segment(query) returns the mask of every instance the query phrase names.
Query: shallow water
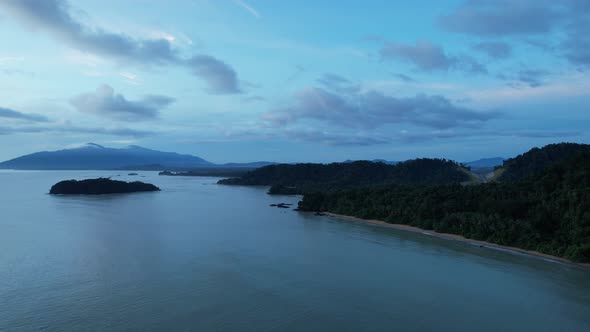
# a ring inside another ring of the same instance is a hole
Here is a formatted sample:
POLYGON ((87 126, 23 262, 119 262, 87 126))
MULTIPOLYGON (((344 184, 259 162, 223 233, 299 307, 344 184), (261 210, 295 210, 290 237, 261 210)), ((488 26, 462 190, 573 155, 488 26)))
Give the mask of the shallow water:
POLYGON ((270 203, 297 203, 298 197, 265 195, 266 188, 219 186, 214 178, 159 177, 155 172, 139 172, 141 176, 128 177, 126 172, 36 172, 0 171, 0 330, 87 330, 274 331, 432 331, 590 331, 590 270, 531 257, 493 250, 424 235, 270 207, 270 203), (64 179, 119 175, 115 179, 147 181, 161 186, 162 192, 90 197, 57 197, 46 194, 53 183, 64 179))

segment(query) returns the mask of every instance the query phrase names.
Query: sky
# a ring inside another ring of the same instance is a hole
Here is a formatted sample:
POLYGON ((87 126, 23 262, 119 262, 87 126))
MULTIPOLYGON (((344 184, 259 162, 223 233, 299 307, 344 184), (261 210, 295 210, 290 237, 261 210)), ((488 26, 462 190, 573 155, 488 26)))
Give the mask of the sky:
POLYGON ((111 147, 138 145, 159 150, 193 154, 213 162, 295 161, 328 162, 355 159, 402 160, 421 157, 435 157, 466 161, 495 156, 512 157, 534 147, 564 141, 590 144, 590 0, 450 0, 446 1, 342 0, 309 1, 249 0, 0 0, 0 161, 37 151, 62 149, 92 142, 111 147))

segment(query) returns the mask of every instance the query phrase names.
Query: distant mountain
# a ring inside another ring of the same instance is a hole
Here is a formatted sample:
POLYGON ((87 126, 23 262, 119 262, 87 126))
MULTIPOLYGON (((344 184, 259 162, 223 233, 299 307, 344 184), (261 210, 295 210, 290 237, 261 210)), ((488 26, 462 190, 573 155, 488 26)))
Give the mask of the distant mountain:
POLYGON ((93 142, 79 147, 54 151, 37 152, 0 163, 0 169, 14 169, 27 170, 32 169, 53 170, 116 169, 138 169, 151 168, 157 166, 159 170, 163 168, 180 168, 205 167, 213 164, 199 157, 169 152, 163 152, 149 149, 138 146, 131 146, 120 149, 104 147, 93 142))
POLYGON ((490 158, 486 158, 473 161, 464 163, 465 165, 470 167, 473 168, 491 168, 502 165, 504 161, 504 158, 500 157, 494 157, 490 158))
MULTIPOLYGON (((394 165, 400 163, 399 161, 390 161, 382 159, 372 159, 374 160, 369 160, 367 161, 378 163, 382 163, 390 165, 394 165)), ((349 160, 345 160, 344 163, 352 163, 358 161, 366 161, 364 160, 353 160, 347 159, 349 160)))
POLYGON ((558 144, 552 144, 539 148, 534 148, 527 152, 516 157, 504 161, 502 168, 496 171, 497 175, 496 180, 506 182, 510 182, 522 180, 526 178, 540 174, 548 167, 572 159, 581 154, 590 153, 590 145, 586 144, 566 143, 560 143, 558 144))
POLYGON ((227 163, 219 165, 217 165, 221 167, 240 168, 240 167, 247 168, 257 168, 276 164, 278 163, 265 161, 261 161, 259 162, 239 163, 227 163))

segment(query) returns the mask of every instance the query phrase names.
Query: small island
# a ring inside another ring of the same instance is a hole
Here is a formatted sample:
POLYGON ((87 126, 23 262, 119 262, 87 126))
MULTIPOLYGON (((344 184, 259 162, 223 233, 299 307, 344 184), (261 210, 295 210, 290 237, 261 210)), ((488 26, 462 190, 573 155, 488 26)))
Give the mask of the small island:
POLYGON ((96 178, 98 179, 76 180, 70 180, 62 181, 52 186, 50 190, 50 194, 55 195, 96 195, 122 193, 146 192, 159 191, 161 189, 152 184, 137 181, 133 182, 128 182, 113 180, 109 178, 96 178))

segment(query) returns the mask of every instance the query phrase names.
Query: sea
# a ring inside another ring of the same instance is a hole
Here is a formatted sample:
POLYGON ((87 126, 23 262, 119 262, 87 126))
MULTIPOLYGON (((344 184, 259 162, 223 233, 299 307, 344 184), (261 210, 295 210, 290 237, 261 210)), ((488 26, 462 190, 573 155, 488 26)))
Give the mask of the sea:
POLYGON ((134 177, 126 171, 0 171, 0 331, 423 331, 590 331, 590 269, 531 256, 496 250, 430 236, 293 210, 301 197, 266 195, 267 188, 217 185, 218 178, 160 176, 155 172, 139 172, 134 177), (97 177, 153 183, 161 188, 160 192, 90 196, 53 196, 48 194, 50 187, 60 180, 93 178, 97 177), (294 204, 286 209, 269 206, 278 203, 294 204))

